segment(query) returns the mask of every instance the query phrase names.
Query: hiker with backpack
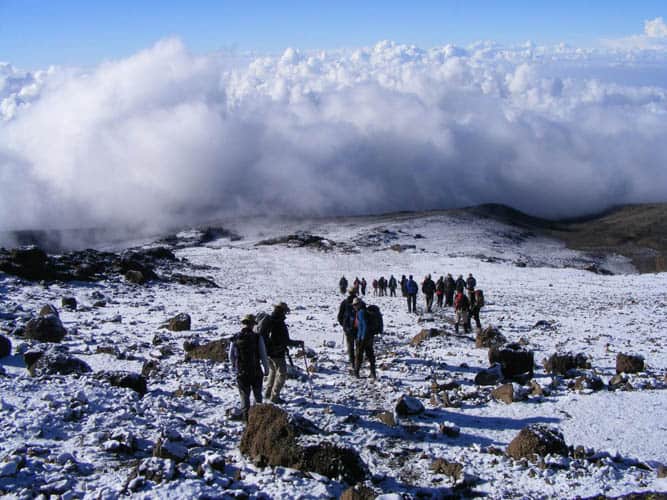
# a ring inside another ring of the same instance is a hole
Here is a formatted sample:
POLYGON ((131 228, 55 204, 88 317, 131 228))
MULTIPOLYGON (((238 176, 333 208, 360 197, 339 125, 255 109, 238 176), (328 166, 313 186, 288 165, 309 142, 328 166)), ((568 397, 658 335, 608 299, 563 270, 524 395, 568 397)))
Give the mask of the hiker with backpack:
POLYGON ((407 297, 407 291, 406 287, 407 283, 407 279, 405 275, 402 275, 400 282, 400 284, 402 295, 403 297, 407 297))
POLYGON ((444 277, 440 276, 436 283, 436 291, 437 303, 438 307, 442 308, 443 306, 443 301, 444 297, 445 287, 444 277))
POLYGON ((418 291, 418 285, 414 280, 412 275, 410 275, 406 283, 406 289, 408 308, 408 313, 413 313, 417 314, 416 303, 416 298, 418 291))
POLYGON ((466 285, 466 283, 462 275, 459 275, 455 283, 455 289, 457 293, 461 292, 462 293, 464 292, 466 285))
POLYGON ((250 405, 250 396, 251 390, 256 404, 262 403, 262 384, 264 374, 269 373, 269 364, 266 347, 262 336, 252 330, 256 323, 255 315, 248 314, 241 321, 243 326, 241 331, 233 337, 230 343, 229 354, 232 369, 236 376, 236 381, 241 399, 241 410, 243 421, 247 422, 250 405))
POLYGON ((395 297, 396 297, 397 281, 393 274, 389 277, 388 285, 390 292, 390 296, 395 297))
MULTIPOLYGON (((470 310, 470 316, 475 320, 477 329, 481 331, 481 324, 480 320, 479 315, 481 309, 484 305, 484 297, 483 292, 480 288, 474 291, 474 300, 472 303, 470 310)), ((471 321, 469 318, 468 323, 470 326, 471 321)))
POLYGON ((454 301, 454 306, 456 314, 455 331, 458 335, 459 329, 459 325, 462 324, 464 328, 464 333, 469 333, 470 329, 469 324, 469 316, 470 303, 468 297, 461 291, 456 293, 454 301))
POLYGON ((449 306, 449 307, 453 306, 453 302, 456 285, 455 281, 450 273, 448 273, 445 279, 445 306, 449 306))
POLYGON ((344 275, 343 275, 339 281, 339 286, 340 292, 341 294, 345 294, 348 286, 348 282, 344 275))
POLYGON ((362 277, 361 282, 361 291, 362 295, 366 296, 367 282, 365 279, 365 277, 362 277))
POLYGON ((351 288, 347 297, 340 304, 337 318, 338 322, 343 328, 350 368, 353 369, 355 361, 355 344, 356 332, 354 322, 355 324, 355 312, 353 306, 353 302, 357 295, 354 289, 351 288))
POLYGON ((285 323, 286 316, 291 310, 285 302, 280 302, 275 305, 271 315, 263 319, 259 327, 259 332, 266 344, 269 361, 269 370, 266 391, 264 397, 274 403, 281 403, 280 392, 287 378, 287 365, 285 357, 288 353, 288 347, 304 347, 304 341, 290 339, 287 325, 285 323))
POLYGON ((426 275, 422 284, 422 291, 425 297, 426 307, 426 312, 430 314, 432 306, 436 289, 435 283, 433 281, 430 274, 426 275))
POLYGON ((466 280, 466 287, 468 295, 468 297, 471 303, 471 306, 474 302, 475 298, 475 294, 476 280, 470 272, 466 280))
POLYGON ((387 282, 383 275, 381 276, 378 281, 378 285, 380 294, 380 296, 386 296, 387 284, 387 282))
POLYGON ((378 292, 379 284, 377 279, 373 279, 372 284, 373 292, 373 296, 377 296, 378 294, 378 292))
POLYGON ((355 377, 359 378, 360 369, 363 362, 364 354, 367 358, 370 365, 370 378, 376 379, 376 369, 374 349, 373 344, 375 335, 381 333, 383 327, 381 314, 378 307, 372 305, 367 307, 361 299, 355 298, 353 301, 353 307, 355 311, 356 340, 356 356, 354 368, 354 373, 355 377))

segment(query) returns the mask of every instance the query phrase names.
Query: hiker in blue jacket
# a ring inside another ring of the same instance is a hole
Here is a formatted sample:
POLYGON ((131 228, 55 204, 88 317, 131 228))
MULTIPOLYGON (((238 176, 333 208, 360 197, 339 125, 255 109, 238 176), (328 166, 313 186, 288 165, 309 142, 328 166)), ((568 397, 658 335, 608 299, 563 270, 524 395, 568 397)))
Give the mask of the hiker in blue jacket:
POLYGON ((416 304, 416 298, 418 291, 418 285, 414 280, 412 275, 410 275, 408 280, 406 284, 406 288, 408 308, 408 313, 417 313, 416 304))
POLYGON ((368 359, 370 364, 370 375, 374 380, 376 376, 375 357, 373 345, 373 334, 368 327, 366 304, 360 299, 356 297, 353 301, 353 307, 355 311, 356 341, 356 356, 354 368, 354 373, 355 377, 359 378, 360 369, 363 362, 364 353, 368 359))

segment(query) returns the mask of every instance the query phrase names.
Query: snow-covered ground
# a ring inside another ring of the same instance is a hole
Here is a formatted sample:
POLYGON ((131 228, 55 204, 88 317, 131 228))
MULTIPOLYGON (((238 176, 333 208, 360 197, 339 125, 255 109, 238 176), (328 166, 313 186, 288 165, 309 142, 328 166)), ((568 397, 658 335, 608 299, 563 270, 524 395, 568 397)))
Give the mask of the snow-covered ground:
MULTIPOLYGON (((308 417, 327 433, 326 439, 357 450, 370 470, 367 482, 377 493, 444 496, 456 492, 454 479, 430 471, 431 462, 440 457, 464 465, 464 495, 482 494, 492 498, 569 498, 602 494, 613 496, 635 491, 667 491, 667 479, 658 479, 657 466, 667 463, 667 343, 667 282, 664 274, 596 274, 582 269, 594 261, 558 243, 516 228, 461 212, 290 222, 241 221, 229 224, 242 240, 221 239, 207 245, 178 249, 177 256, 212 268, 201 272, 221 286, 215 289, 160 283, 143 286, 118 281, 89 284, 34 285, 0 273, 0 319, 6 331, 50 302, 59 308, 62 296, 75 295, 81 308, 59 313, 70 332, 63 343, 95 370, 124 370, 140 372, 145 360, 159 359, 160 375, 148 379, 148 393, 142 398, 132 390, 112 387, 90 376, 29 377, 20 354, 0 359, 6 374, 0 377, 0 494, 28 499, 40 493, 64 494, 65 498, 112 498, 124 494, 145 498, 192 498, 244 494, 277 498, 337 497, 347 486, 337 481, 284 468, 257 468, 237 450, 244 424, 231 418, 239 398, 227 364, 184 360, 184 340, 211 340, 234 335, 244 314, 270 310, 272 304, 285 300, 293 310, 287 320, 292 338, 304 340, 313 357, 312 390, 303 375, 289 380, 283 392, 286 411, 308 417), (337 286, 340 276, 374 278, 413 274, 419 282, 429 272, 434 279, 449 272, 455 275, 473 273, 487 297, 481 323, 496 325, 510 341, 520 342, 535 352, 535 379, 548 393, 508 405, 489 398, 489 390, 472 382, 478 370, 488 367, 487 349, 475 349, 474 336, 439 335, 413 348, 408 341, 423 328, 437 327, 451 333, 452 310, 436 310, 435 314, 409 315, 403 298, 366 296, 367 302, 379 305, 384 315, 386 334, 377 340, 378 380, 350 377, 336 315, 341 298, 337 286), (617 352, 644 355, 647 371, 629 378, 633 391, 578 391, 568 388, 568 382, 545 374, 541 362, 554 352, 587 353, 594 371, 606 382, 614 375, 617 352), (544 422, 561 430, 568 445, 595 450, 594 460, 549 456, 540 465, 511 459, 501 453, 524 426, 544 422), (187 460, 165 474, 173 480, 131 482, 131 473, 144 461, 160 436, 179 433, 189 448, 187 460), (427 411, 390 427, 379 421, 375 412, 393 409, 402 393, 420 397, 427 411), (261 240, 289 234, 304 230, 334 242, 329 251, 284 245, 254 245, 261 240), (432 379, 460 384, 450 395, 462 403, 458 407, 434 406, 430 399, 432 379), (168 318, 182 312, 192 315, 192 331, 172 332, 159 328, 168 318), (135 453, 116 453, 107 445, 119 432, 133 435, 137 442, 135 453), (197 457, 224 458, 226 467, 197 474, 197 457), (461 435, 450 438, 439 431, 442 422, 458 426, 461 435), (92 307, 94 291, 107 297, 106 307, 92 307), (116 347, 121 356, 103 353, 104 347, 116 347), (403 244, 402 252, 389 248, 403 244)), ((628 262, 620 257, 596 264, 615 271, 630 270, 628 262)), ((17 351, 24 341, 5 332, 17 351)), ((303 370, 304 358, 293 356, 297 369, 303 370)))

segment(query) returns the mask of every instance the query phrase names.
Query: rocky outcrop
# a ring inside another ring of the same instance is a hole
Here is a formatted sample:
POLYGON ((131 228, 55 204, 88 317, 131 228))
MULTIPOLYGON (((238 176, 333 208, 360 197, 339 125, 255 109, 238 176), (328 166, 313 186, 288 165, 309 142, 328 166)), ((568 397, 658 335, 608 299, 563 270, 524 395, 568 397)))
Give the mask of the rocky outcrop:
POLYGON ((177 332, 180 331, 187 331, 191 329, 191 318, 189 314, 185 313, 180 313, 174 317, 169 319, 165 326, 168 330, 177 332))
POLYGON ((495 385, 500 382, 503 378, 502 367, 498 362, 487 369, 484 369, 477 373, 474 380, 475 384, 485 386, 495 385))
POLYGON ((509 444, 507 448, 507 455, 514 459, 527 458, 532 459, 536 456, 544 457, 548 454, 552 454, 567 455, 568 449, 561 432, 554 428, 539 424, 533 424, 522 429, 519 433, 509 444))
POLYGON ((39 316, 28 321, 25 326, 24 332, 24 336, 28 339, 36 340, 42 342, 48 342, 57 343, 62 341, 68 332, 64 327, 59 317, 57 310, 52 305, 48 304, 43 307, 39 316))
POLYGON ((286 412, 274 405, 260 404, 252 407, 249 412, 247 425, 240 442, 240 451, 262 467, 268 465, 290 467, 305 471, 311 471, 331 478, 340 479, 350 484, 356 484, 366 476, 366 468, 356 451, 325 442, 305 447, 301 446, 297 440, 298 436, 304 433, 299 423, 289 418, 286 412))
POLYGON ((194 359, 209 360, 216 362, 224 362, 228 361, 229 340, 220 339, 200 345, 189 343, 188 342, 184 343, 185 356, 185 360, 189 361, 194 359))
POLYGON ((619 353, 618 352, 616 360, 616 373, 637 373, 645 370, 644 359, 642 356, 619 353))
POLYGON ((424 406, 420 400, 414 397, 406 395, 402 395, 399 399, 396 405, 395 410, 396 414, 400 416, 404 416, 417 415, 423 413, 425 410, 424 406))
POLYGON ((142 396, 146 394, 147 390, 147 382, 146 377, 138 373, 119 371, 105 371, 94 374, 96 378, 107 381, 111 385, 116 387, 127 388, 133 390, 142 396))

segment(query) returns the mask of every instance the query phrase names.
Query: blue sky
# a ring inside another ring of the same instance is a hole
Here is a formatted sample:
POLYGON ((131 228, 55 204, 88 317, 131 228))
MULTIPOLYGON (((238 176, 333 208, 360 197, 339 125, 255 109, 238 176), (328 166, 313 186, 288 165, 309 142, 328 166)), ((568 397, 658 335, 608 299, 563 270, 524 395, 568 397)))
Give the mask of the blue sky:
POLYGON ((170 36, 179 36, 189 48, 197 53, 233 48, 237 50, 276 53, 290 46, 305 49, 328 49, 364 46, 385 39, 427 47, 449 43, 464 45, 477 40, 492 40, 507 44, 531 40, 538 43, 564 42, 584 46, 594 46, 601 38, 615 38, 641 33, 644 21, 661 16, 667 18, 667 3, 663 1, 526 1, 452 0, 401 2, 381 1, 215 1, 197 0, 186 2, 119 0, 106 2, 63 0, 0 0, 0 59, 28 70, 53 65, 94 65, 104 60, 124 57, 153 44, 156 40, 170 36))

